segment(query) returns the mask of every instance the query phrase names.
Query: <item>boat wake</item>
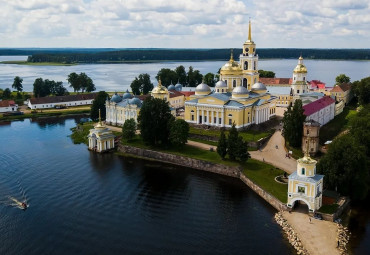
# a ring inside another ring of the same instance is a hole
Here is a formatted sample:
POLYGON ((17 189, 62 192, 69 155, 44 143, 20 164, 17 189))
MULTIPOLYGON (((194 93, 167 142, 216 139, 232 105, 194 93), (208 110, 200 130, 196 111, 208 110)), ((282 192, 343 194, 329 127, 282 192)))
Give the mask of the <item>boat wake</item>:
POLYGON ((3 186, 0 190, 1 190, 0 195, 4 198, 0 199, 0 204, 24 210, 28 208, 29 208, 30 205, 27 198, 26 194, 19 181, 18 180, 15 186, 16 189, 3 188, 5 187, 3 186))

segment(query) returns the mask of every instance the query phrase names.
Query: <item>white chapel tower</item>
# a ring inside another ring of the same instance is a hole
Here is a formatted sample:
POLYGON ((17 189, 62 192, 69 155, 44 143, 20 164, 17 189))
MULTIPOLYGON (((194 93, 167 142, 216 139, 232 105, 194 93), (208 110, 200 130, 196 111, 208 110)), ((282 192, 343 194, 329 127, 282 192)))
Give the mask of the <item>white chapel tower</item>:
POLYGON ((308 92, 307 73, 307 69, 305 65, 303 63, 303 59, 301 55, 298 60, 298 65, 294 68, 293 73, 293 78, 291 86, 293 96, 297 97, 302 94, 308 92))

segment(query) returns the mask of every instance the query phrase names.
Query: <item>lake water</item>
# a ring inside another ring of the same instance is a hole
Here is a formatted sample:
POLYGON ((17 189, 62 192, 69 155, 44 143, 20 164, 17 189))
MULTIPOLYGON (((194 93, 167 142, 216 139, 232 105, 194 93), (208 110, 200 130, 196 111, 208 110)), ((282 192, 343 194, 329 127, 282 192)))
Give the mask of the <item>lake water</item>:
POLYGON ((235 179, 199 171, 116 156, 112 154, 99 155, 88 151, 85 145, 74 145, 68 136, 71 132, 70 128, 75 126, 75 120, 54 118, 36 121, 27 120, 0 124, 0 254, 174 254, 294 254, 273 217, 275 210, 240 181, 235 179), (10 205, 9 195, 21 201, 22 197, 27 197, 30 206, 25 212, 10 205))
MULTIPOLYGON (((19 76, 23 78, 23 86, 25 91, 33 91, 33 81, 39 77, 63 82, 64 86, 68 87, 67 76, 72 72, 80 73, 84 72, 91 77, 96 86, 97 90, 114 91, 123 91, 130 89, 130 85, 133 79, 142 73, 149 73, 153 82, 156 86, 155 76, 161 68, 169 68, 173 69, 181 64, 187 69, 192 66, 203 74, 210 72, 216 73, 219 69, 226 61, 205 61, 203 62, 169 62, 151 63, 109 64, 92 64, 69 66, 36 66, 20 65, 0 64, 0 88, 4 89, 11 86, 15 76, 19 76)), ((329 60, 304 60, 308 70, 308 80, 320 80, 326 83, 328 87, 333 86, 337 75, 343 73, 350 77, 352 81, 361 79, 370 76, 370 61, 329 60)), ((259 69, 275 71, 277 77, 281 77, 288 78, 292 76, 292 71, 297 64, 297 59, 269 59, 269 60, 259 60, 259 69)), ((11 60, 25 60, 27 56, 0 56, 0 61, 11 60)))

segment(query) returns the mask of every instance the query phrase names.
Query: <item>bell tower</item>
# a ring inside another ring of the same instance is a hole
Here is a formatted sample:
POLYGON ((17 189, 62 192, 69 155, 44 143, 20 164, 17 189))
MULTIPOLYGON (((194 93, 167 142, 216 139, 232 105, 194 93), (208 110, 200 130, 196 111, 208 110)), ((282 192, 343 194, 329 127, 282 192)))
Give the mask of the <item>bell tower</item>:
POLYGON ((241 55, 240 56, 240 65, 242 68, 243 72, 243 76, 242 85, 248 89, 249 91, 251 88, 251 86, 259 81, 258 64, 258 56, 256 53, 256 45, 252 39, 251 22, 249 19, 249 24, 248 39, 244 42, 243 47, 243 51, 241 55))

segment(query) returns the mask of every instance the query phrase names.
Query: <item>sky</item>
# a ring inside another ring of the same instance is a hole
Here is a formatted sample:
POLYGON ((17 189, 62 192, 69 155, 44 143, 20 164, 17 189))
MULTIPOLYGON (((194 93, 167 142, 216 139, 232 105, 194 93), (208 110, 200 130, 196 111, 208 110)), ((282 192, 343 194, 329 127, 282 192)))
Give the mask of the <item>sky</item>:
POLYGON ((364 0, 262 0, 88 0, 0 0, 0 47, 49 47, 110 48, 241 48, 248 35, 248 19, 252 21, 252 38, 259 48, 370 48, 370 0, 364 0))

